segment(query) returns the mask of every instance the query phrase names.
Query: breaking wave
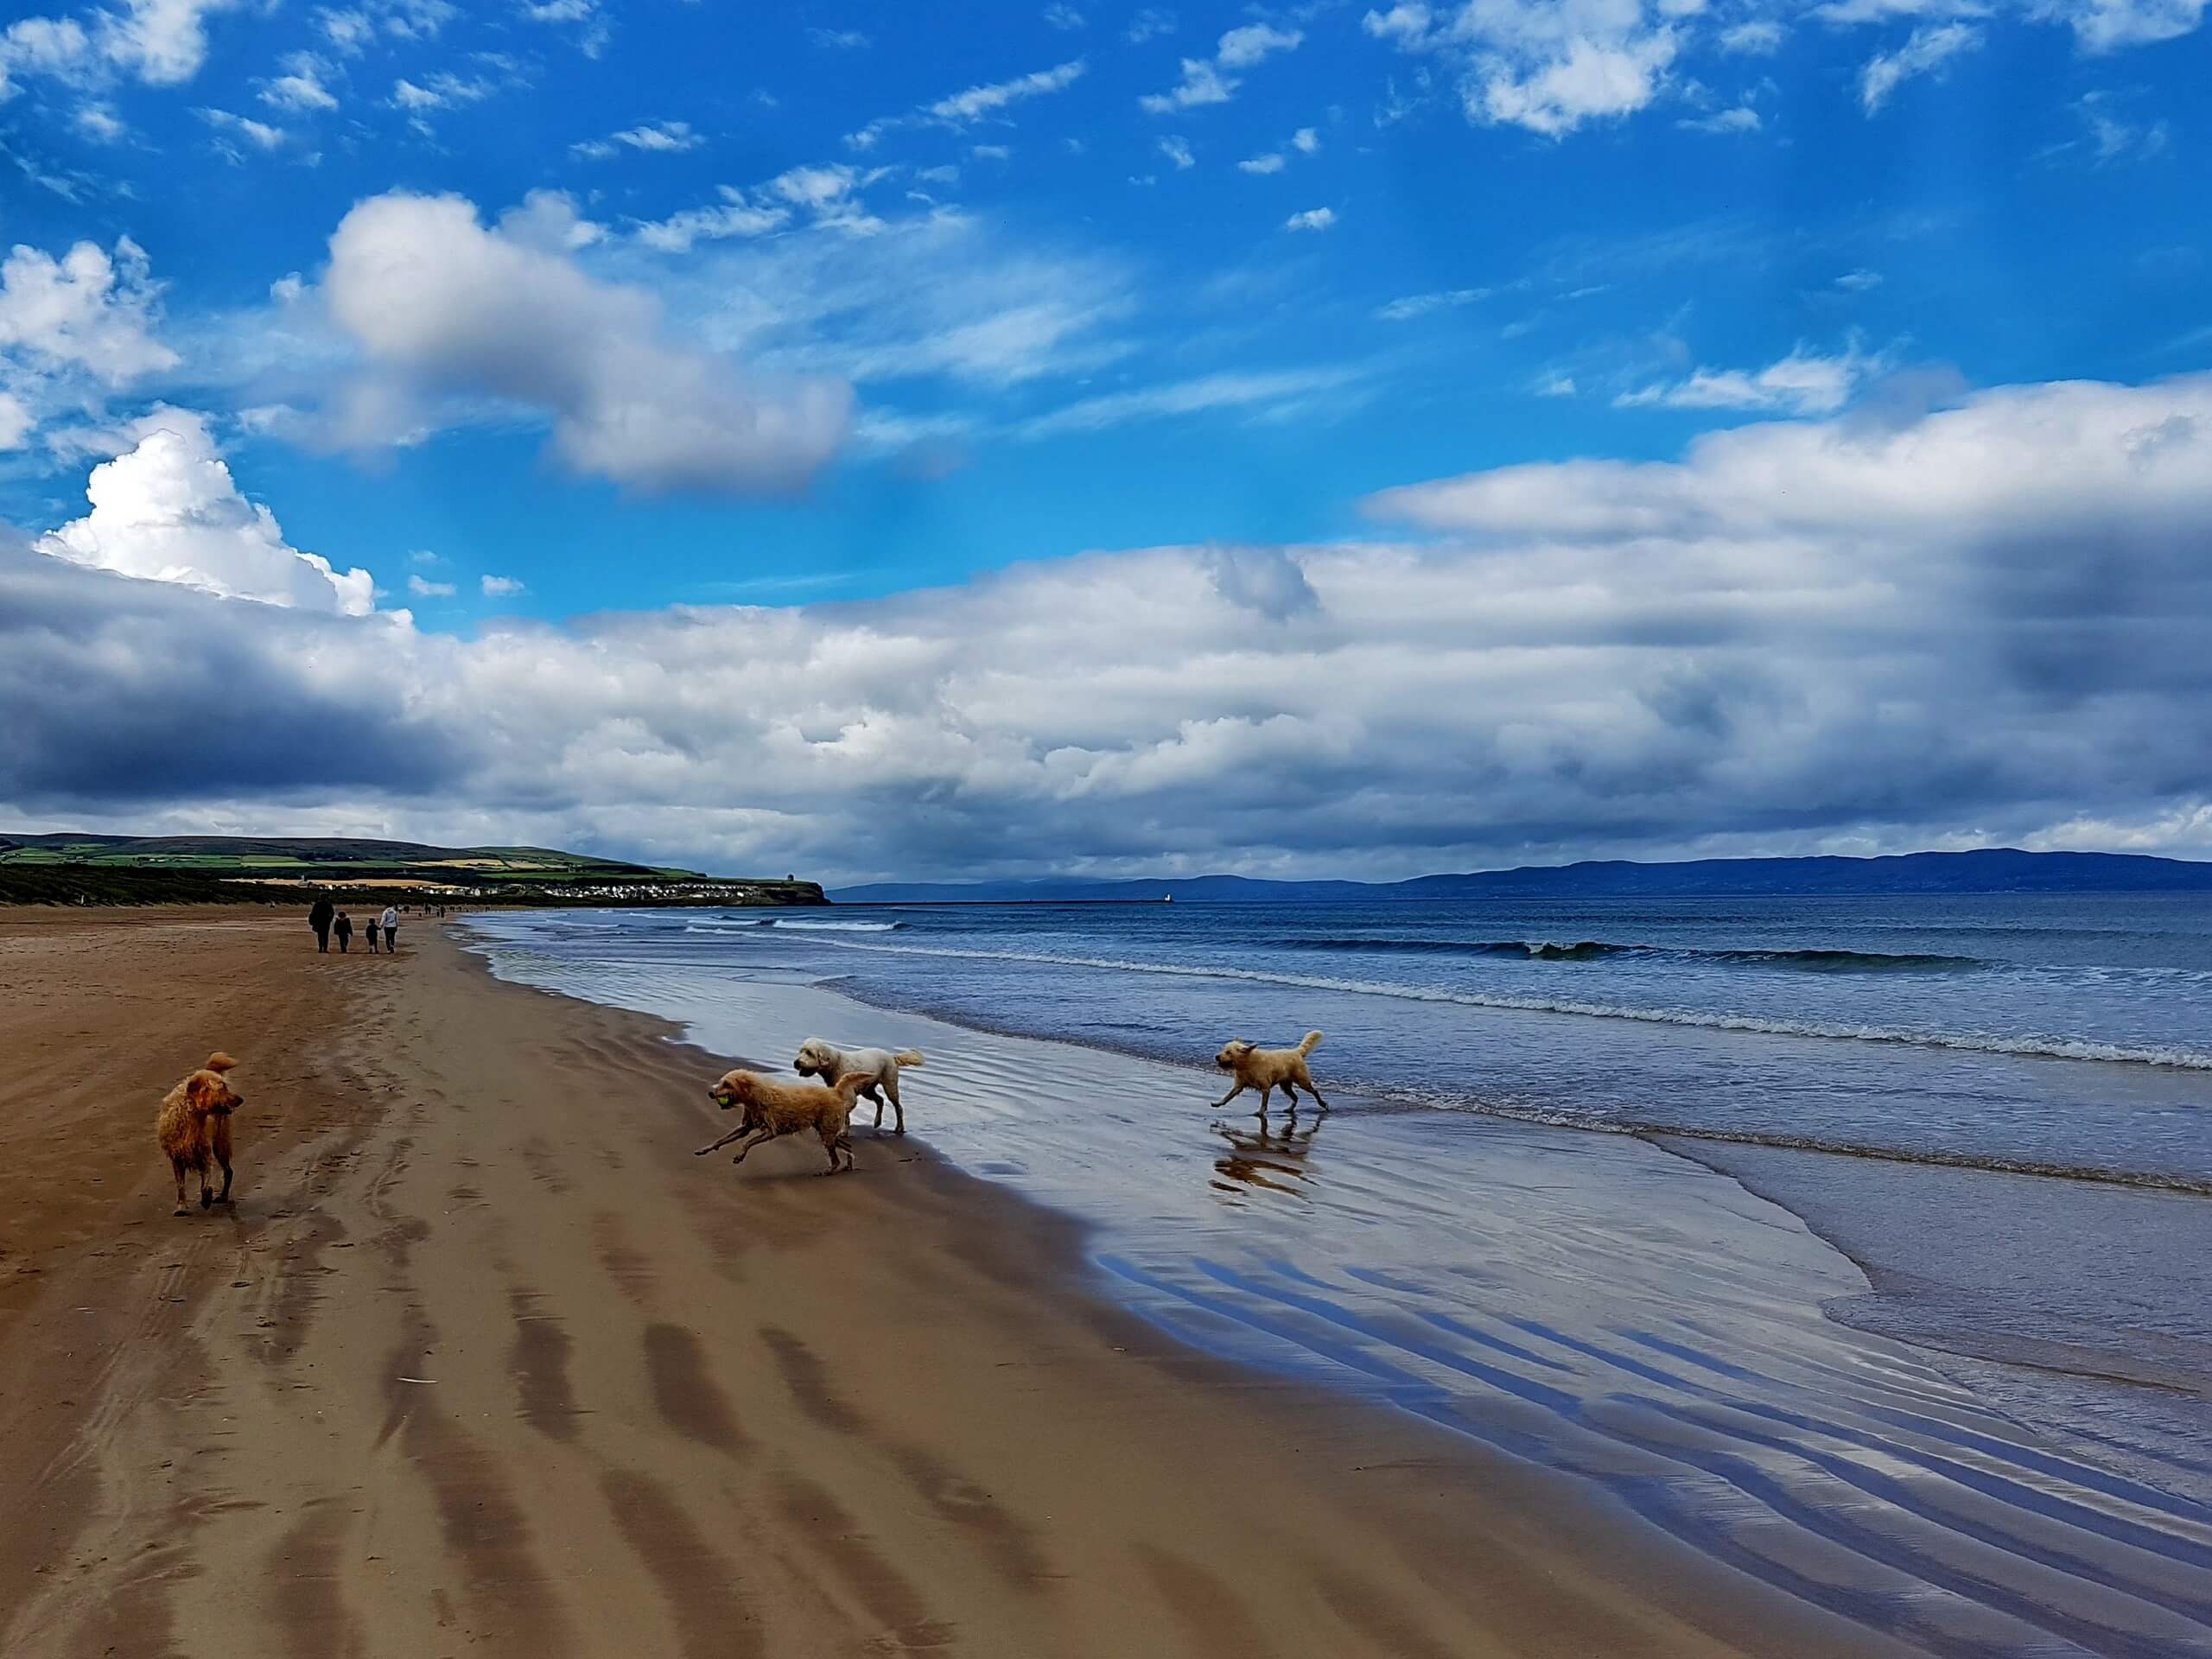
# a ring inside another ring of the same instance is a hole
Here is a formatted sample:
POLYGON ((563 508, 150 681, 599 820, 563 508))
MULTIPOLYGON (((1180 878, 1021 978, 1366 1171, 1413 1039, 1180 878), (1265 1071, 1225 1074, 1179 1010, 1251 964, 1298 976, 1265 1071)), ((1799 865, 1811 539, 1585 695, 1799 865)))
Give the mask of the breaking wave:
POLYGON ((1540 940, 1469 940, 1394 937, 1295 938, 1283 942, 1295 949, 1354 952, 1471 955, 1546 962, 1580 962, 1624 957, 1716 962, 1797 971, 1854 973, 1966 971, 1988 966, 1980 958, 1955 955, 1870 952, 1835 949, 1795 949, 1784 950, 1662 946, 1588 940, 1569 943, 1540 940))
POLYGON ((904 922, 817 920, 776 918, 763 920, 759 925, 788 930, 865 932, 885 932, 906 930, 909 925, 904 922))

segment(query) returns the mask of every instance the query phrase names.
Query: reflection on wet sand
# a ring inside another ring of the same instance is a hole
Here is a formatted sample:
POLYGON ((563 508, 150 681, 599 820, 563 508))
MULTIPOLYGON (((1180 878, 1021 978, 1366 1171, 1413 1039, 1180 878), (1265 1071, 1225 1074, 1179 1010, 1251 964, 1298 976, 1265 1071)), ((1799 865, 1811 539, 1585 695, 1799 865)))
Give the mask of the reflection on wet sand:
POLYGON ((1321 1122, 1317 1117, 1300 1128, 1295 1113, 1287 1116, 1278 1130, 1265 1114, 1259 1114, 1257 1130, 1243 1128, 1224 1121, 1215 1121, 1211 1128, 1230 1144, 1230 1153, 1216 1160, 1214 1168, 1222 1178, 1209 1184, 1230 1200, 1241 1200, 1245 1188, 1258 1187, 1285 1193, 1301 1193, 1313 1178, 1305 1164, 1321 1122))

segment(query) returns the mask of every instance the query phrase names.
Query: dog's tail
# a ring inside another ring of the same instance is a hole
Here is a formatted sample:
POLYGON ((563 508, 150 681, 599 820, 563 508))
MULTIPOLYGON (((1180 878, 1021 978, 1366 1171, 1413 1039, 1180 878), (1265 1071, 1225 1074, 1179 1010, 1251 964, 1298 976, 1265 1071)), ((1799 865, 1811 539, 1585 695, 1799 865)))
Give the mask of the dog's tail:
POLYGON ((1297 1052, 1302 1057, 1308 1055, 1323 1041, 1323 1033, 1318 1030, 1309 1032, 1297 1046, 1297 1052))
POLYGON ((892 1056, 895 1065, 900 1067, 919 1067, 925 1064, 923 1053, 916 1050, 909 1049, 898 1052, 892 1056))
POLYGON ((218 1051, 210 1056, 203 1069, 220 1073, 226 1072, 238 1065, 239 1062, 225 1052, 218 1051))

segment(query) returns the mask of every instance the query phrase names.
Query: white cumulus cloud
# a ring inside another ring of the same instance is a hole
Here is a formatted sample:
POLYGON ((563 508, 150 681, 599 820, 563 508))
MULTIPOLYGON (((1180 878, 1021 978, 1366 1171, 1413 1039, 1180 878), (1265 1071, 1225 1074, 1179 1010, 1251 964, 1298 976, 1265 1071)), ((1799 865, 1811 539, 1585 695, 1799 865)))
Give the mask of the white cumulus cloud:
POLYGON ((1457 66, 1460 98, 1470 119, 1486 124, 1518 125, 1550 137, 1560 137, 1590 121, 1626 117, 1649 105, 1662 92, 1682 41, 1676 19, 1691 8, 1662 3, 1648 10, 1643 0, 1556 0, 1555 4, 1526 5, 1475 0, 1442 13, 1412 0, 1383 12, 1368 11, 1362 22, 1367 32, 1408 52, 1435 55, 1457 66))
POLYGON ((0 391, 0 453, 22 448, 36 423, 36 417, 26 404, 12 393, 0 391))
POLYGON ((261 100, 276 108, 296 112, 335 110, 339 105, 338 99, 323 82, 330 72, 329 66, 308 53, 296 53, 285 60, 285 73, 270 80, 261 90, 261 100))
POLYGON ((118 238, 111 252, 89 241, 79 241, 58 259, 33 246, 18 245, 0 264, 0 352, 17 353, 41 366, 77 365, 113 387, 176 365, 178 356, 155 336, 154 308, 160 290, 151 278, 147 254, 127 237, 118 238))
POLYGON ((2192 34, 2202 26, 2208 0, 2033 0, 2032 14, 2048 20, 2065 22, 2072 29, 2083 51, 2103 54, 2127 47, 2156 43, 2192 34))
POLYGON ((207 16, 234 9, 239 0, 128 0, 122 10, 102 13, 99 33, 102 51, 111 60, 153 85, 175 85, 193 79, 207 54, 207 16))
POLYGON ((93 468, 85 490, 92 511, 39 539, 38 549, 49 556, 139 579, 182 584, 221 596, 363 616, 374 609, 374 584, 365 569, 338 573, 325 558, 289 546, 270 510, 242 496, 200 415, 182 410, 162 410, 145 418, 136 447, 93 468))
POLYGON ((653 295, 593 277, 567 252, 481 223, 474 206, 461 198, 392 193, 357 204, 334 232, 321 294, 332 318, 359 346, 374 384, 421 394, 450 393, 503 399, 540 411, 551 422, 553 450, 575 470, 642 488, 741 493, 788 490, 804 482, 840 445, 850 420, 851 394, 844 385, 817 379, 766 385, 749 379, 730 359, 671 339, 653 295))
POLYGON ((1229 72, 1252 68, 1274 54, 1295 50, 1303 41, 1302 31, 1280 29, 1263 22, 1234 28, 1219 36, 1212 59, 1182 59, 1179 82, 1164 92, 1142 95, 1138 101, 1143 111, 1157 115, 1230 102, 1242 82, 1229 72))
POLYGON ((1243 68, 1252 67, 1274 53, 1294 50, 1303 42, 1302 31, 1280 29, 1264 23, 1256 23, 1230 29, 1217 41, 1217 60, 1224 68, 1243 68))

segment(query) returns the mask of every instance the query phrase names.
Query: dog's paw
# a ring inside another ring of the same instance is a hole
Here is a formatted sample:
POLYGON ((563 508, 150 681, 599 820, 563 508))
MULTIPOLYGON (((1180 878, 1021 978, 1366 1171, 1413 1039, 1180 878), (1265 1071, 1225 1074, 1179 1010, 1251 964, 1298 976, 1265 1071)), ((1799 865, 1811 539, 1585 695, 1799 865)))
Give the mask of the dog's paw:
POLYGON ((200 1207, 205 1210, 212 1206, 213 1201, 212 1193, 204 1189, 200 1196, 200 1207))
POLYGON ((171 1212, 176 1217, 189 1217, 191 1212, 188 1207, 181 1205, 171 1212))

